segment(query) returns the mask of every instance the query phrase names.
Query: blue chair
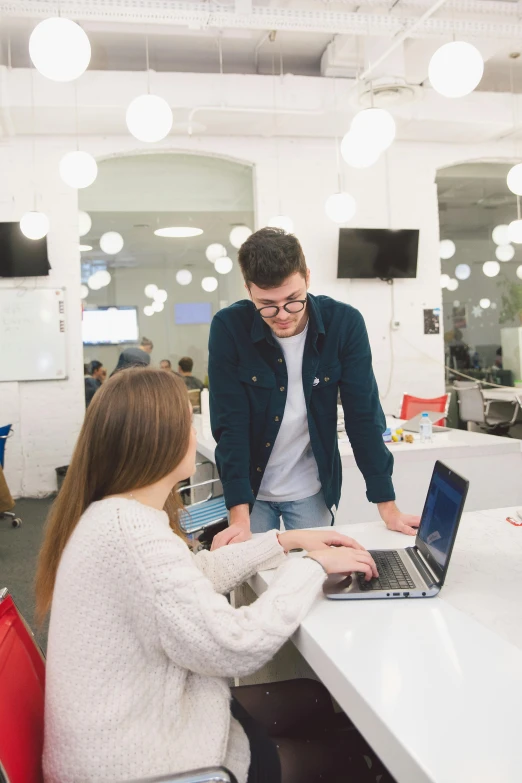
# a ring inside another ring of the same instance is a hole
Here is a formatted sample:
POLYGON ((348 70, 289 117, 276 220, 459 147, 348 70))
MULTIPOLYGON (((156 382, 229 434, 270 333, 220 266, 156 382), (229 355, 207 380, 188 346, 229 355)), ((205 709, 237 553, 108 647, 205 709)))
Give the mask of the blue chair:
MULTIPOLYGON (((12 436, 12 425, 7 425, 0 428, 0 465, 3 469, 4 465, 5 451, 5 445, 8 437, 12 436)), ((0 512, 0 519, 6 518, 11 520, 12 527, 18 527, 22 524, 22 520, 14 513, 10 511, 0 512)))
MULTIPOLYGON (((223 495, 214 497, 214 489, 213 485, 219 482, 220 478, 213 478, 208 480, 184 486, 179 489, 180 494, 205 486, 211 487, 208 496, 203 500, 187 505, 180 515, 180 524, 185 533, 191 538, 198 537, 200 542, 203 546, 210 546, 213 536, 228 525, 228 513, 223 495)), ((211 463, 198 463, 197 467, 203 464, 213 464, 211 463)))

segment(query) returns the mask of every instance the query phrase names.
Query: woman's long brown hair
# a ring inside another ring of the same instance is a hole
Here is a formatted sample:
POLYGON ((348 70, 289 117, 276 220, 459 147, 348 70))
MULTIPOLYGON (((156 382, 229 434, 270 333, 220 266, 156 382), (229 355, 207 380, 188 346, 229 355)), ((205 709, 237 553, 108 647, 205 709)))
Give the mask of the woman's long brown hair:
MULTIPOLYGON (((186 455, 190 440, 191 417, 187 390, 183 381, 173 373, 147 368, 131 368, 117 373, 100 388, 89 405, 66 477, 47 519, 43 544, 39 556, 35 583, 36 597, 36 618, 41 623, 50 609, 58 567, 63 551, 81 516, 90 504, 105 497, 124 493, 156 483, 174 470, 186 455)), ((184 537, 179 525, 179 512, 182 506, 178 493, 171 493, 165 506, 174 533, 184 537)))

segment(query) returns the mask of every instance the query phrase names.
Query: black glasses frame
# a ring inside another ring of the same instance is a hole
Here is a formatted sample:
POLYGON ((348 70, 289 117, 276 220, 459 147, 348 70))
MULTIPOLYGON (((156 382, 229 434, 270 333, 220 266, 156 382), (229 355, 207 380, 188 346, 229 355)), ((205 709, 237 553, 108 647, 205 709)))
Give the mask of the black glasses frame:
POLYGON ((307 298, 301 300, 293 300, 289 302, 282 306, 277 306, 273 305, 265 306, 260 308, 256 308, 261 317, 266 319, 269 318, 274 318, 278 315, 280 310, 283 309, 290 314, 296 314, 303 311, 305 307, 307 302, 307 298), (302 305, 299 310, 289 310, 288 306, 298 303, 302 305), (271 315, 264 315, 263 312, 267 310, 274 311, 271 315))

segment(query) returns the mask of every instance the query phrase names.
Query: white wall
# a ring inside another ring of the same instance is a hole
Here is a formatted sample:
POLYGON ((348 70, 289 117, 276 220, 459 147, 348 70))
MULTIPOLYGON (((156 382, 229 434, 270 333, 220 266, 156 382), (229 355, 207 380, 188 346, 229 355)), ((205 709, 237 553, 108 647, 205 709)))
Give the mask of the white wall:
MULTIPOLYGON (((418 278, 414 281, 397 281, 394 289, 396 318, 401 327, 391 335, 391 288, 378 281, 336 281, 338 228, 326 218, 323 208, 325 198, 337 189, 334 141, 329 139, 285 138, 279 140, 280 173, 278 177, 273 140, 260 137, 220 137, 171 138, 160 146, 164 150, 181 150, 225 156, 255 165, 256 225, 261 228, 280 208, 292 216, 312 273, 312 292, 328 294, 359 307, 366 319, 373 349, 375 370, 386 413, 395 411, 404 391, 427 397, 444 391, 442 336, 424 336, 422 308, 440 306, 438 243, 438 218, 435 178, 437 168, 464 161, 512 154, 499 143, 481 146, 410 143, 395 143, 386 157, 370 170, 349 172, 344 186, 356 197, 359 212, 352 224, 369 227, 419 227, 421 234, 418 278), (282 186, 279 200, 277 184, 278 178, 282 186)), ((61 153, 74 147, 73 138, 39 138, 37 145, 38 170, 37 183, 44 196, 43 207, 51 217, 49 244, 53 272, 49 282, 68 288, 69 380, 60 383, 0 384, 0 421, 14 423, 17 436, 9 443, 5 473, 14 494, 39 495, 55 488, 54 467, 68 462, 83 414, 82 365, 79 294, 80 272, 76 231, 77 195, 58 180, 58 163, 61 153)), ((29 140, 4 139, 0 152, 0 220, 14 220, 31 207, 32 178, 29 140)), ((132 153, 146 148, 128 136, 116 137, 84 137, 82 146, 99 158, 132 153)))

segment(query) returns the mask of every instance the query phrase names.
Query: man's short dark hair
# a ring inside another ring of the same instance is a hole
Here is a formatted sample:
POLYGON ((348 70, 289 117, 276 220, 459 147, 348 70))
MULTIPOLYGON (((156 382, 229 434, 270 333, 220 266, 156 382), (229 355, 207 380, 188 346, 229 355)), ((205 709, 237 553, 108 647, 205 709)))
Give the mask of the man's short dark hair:
POLYGON ((160 362, 160 366, 162 363, 166 363, 171 370, 172 366, 172 365, 170 360, 166 359, 162 359, 160 362))
POLYGON ((95 360, 93 360, 90 364, 90 375, 92 375, 103 366, 102 362, 95 360))
POLYGON ((299 241, 294 235, 285 233, 282 229, 266 227, 252 234, 241 247, 238 254, 239 264, 245 281, 248 287, 252 283, 264 289, 279 287, 287 278, 296 273, 301 274, 306 280, 307 268, 306 261, 299 241))
POLYGON ((193 362, 192 358, 188 357, 182 357, 179 361, 178 363, 180 368, 183 372, 188 372, 188 373, 192 372, 193 368, 193 362))

